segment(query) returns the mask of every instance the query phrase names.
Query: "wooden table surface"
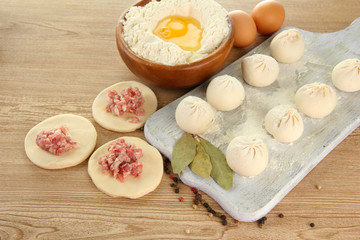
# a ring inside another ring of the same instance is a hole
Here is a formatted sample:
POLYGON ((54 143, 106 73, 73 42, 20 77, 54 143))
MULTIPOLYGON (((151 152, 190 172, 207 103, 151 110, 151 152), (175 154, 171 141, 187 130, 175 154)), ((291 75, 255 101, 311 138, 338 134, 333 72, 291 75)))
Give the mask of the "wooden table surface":
MULTIPOLYGON (((358 128, 341 143, 276 206, 267 216, 267 220, 263 228, 259 228, 257 223, 236 223, 227 213, 228 225, 223 227, 218 218, 208 216, 206 209, 200 206, 195 211, 192 207, 193 194, 188 186, 182 185, 177 195, 169 185, 173 182, 165 173, 160 185, 154 192, 135 200, 112 198, 97 190, 87 174, 87 162, 65 170, 44 170, 32 164, 26 156, 23 145, 25 134, 37 123, 53 115, 64 113, 80 114, 93 122, 98 133, 97 146, 123 135, 106 130, 95 123, 91 113, 92 101, 102 89, 120 81, 138 80, 127 68, 119 56, 115 42, 115 25, 120 14, 134 1, 96 0, 61 1, 55 0, 0 0, 0 150, 0 239, 220 239, 360 239, 360 128, 358 128), (316 227, 310 228, 309 223, 314 223, 316 227), (277 217, 282 212, 285 218, 277 217), (183 196, 183 203, 177 200, 183 196), (320 191, 315 185, 321 186, 320 191)), ((319 1, 301 0, 281 0, 287 12, 284 26, 293 26, 315 32, 331 32, 343 29, 360 16, 360 2, 356 0, 323 0, 319 1)), ((190 90, 169 90, 151 86, 158 98, 159 109, 190 90)), ((217 0, 228 10, 241 9, 249 13, 259 0, 217 0)), ((265 40, 267 36, 258 36, 255 43, 245 48, 233 49, 227 65, 234 61, 265 40)), ((217 211, 224 212, 215 201, 203 193, 203 198, 217 211)), ((144 138, 143 132, 138 130, 127 135, 144 138)))

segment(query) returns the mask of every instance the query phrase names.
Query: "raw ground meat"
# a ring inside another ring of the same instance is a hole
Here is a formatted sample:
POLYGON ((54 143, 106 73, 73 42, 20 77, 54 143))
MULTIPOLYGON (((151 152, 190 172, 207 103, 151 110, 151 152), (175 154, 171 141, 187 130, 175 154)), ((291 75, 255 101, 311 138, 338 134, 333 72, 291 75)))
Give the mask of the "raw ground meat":
POLYGON ((142 149, 134 147, 136 145, 126 143, 124 139, 118 139, 111 143, 108 148, 109 153, 103 156, 99 159, 99 163, 102 167, 103 173, 109 173, 117 179, 122 182, 129 176, 132 175, 136 177, 139 177, 142 171, 142 167, 143 167, 142 163, 137 160, 143 156, 142 149))
POLYGON ((42 149, 49 152, 50 153, 56 155, 60 155, 68 151, 69 151, 77 146, 77 142, 73 140, 72 140, 70 135, 69 130, 66 126, 63 125, 58 128, 54 128, 49 131, 42 130, 37 136, 36 140, 36 144, 42 149))
MULTIPOLYGON (((106 106, 106 112, 110 112, 116 116, 122 116, 125 112, 134 114, 138 116, 141 116, 145 114, 145 110, 142 107, 144 103, 144 98, 143 98, 141 93, 138 88, 134 88, 130 87, 121 91, 121 96, 118 94, 116 90, 109 90, 108 95, 108 102, 106 106)), ((132 120, 129 122, 137 122, 132 120)))

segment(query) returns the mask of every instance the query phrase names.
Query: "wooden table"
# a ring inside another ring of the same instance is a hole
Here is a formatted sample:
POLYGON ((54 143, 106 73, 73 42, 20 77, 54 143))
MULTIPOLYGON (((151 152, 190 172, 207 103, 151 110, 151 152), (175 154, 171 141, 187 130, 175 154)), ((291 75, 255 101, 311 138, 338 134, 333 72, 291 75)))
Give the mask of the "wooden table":
MULTIPOLYGON (((169 185, 173 182, 165 173, 159 187, 152 193, 136 200, 120 198, 114 199, 97 190, 87 174, 87 162, 65 170, 44 170, 32 164, 25 155, 23 144, 25 135, 32 126, 51 116, 62 113, 82 114, 93 122, 98 133, 97 146, 123 135, 105 130, 93 121, 91 110, 92 101, 102 89, 117 82, 137 79, 126 67, 119 56, 115 42, 115 25, 120 14, 134 1, 92 0, 65 1, 49 0, 22 1, 18 0, 1 0, 0 5, 0 141, 1 149, 0 164, 0 239, 220 239, 360 239, 360 127, 356 130, 339 145, 299 184, 267 215, 267 220, 263 228, 259 228, 257 223, 237 223, 227 215, 228 225, 223 227, 217 217, 209 217, 206 210, 200 206, 195 211, 192 207, 193 194, 188 186, 182 185, 177 195, 169 185), (179 202, 179 197, 183 197, 185 201, 179 202), (282 212, 284 218, 277 217, 282 212), (310 227, 309 223, 314 223, 315 227, 310 227)), ((356 0, 339 1, 282 0, 287 15, 284 26, 293 26, 316 32, 331 32, 345 28, 360 15, 360 2, 356 0)), ((151 86, 158 98, 160 108, 184 94, 189 90, 169 90, 151 86)), ((254 0, 242 1, 218 0, 228 10, 241 9, 249 13, 258 1, 254 0)), ((256 42, 249 47, 233 50, 227 65, 240 57, 268 37, 258 36, 256 42)), ((217 211, 224 211, 204 193, 203 198, 217 211)), ((139 130, 125 135, 144 137, 143 132, 139 130)))

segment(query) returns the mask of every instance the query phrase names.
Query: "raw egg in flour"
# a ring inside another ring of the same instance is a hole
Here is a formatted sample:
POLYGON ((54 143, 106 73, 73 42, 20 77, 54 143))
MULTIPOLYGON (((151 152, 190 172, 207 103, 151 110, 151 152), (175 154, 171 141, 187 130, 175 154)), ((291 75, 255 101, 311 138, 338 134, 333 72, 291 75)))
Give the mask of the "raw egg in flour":
POLYGON ((174 43, 181 48, 186 51, 196 51, 200 49, 201 45, 202 34, 203 30, 199 21, 192 17, 186 17, 178 15, 174 15, 172 16, 168 16, 163 19, 159 21, 157 25, 153 31, 153 34, 165 41, 174 43))
POLYGON ((229 14, 234 24, 235 29, 234 38, 234 46, 239 47, 244 47, 250 45, 256 39, 257 29, 254 21, 250 15, 243 11, 239 10, 234 10, 236 11, 231 11, 229 14))
POLYGON ((285 10, 281 3, 278 2, 274 0, 267 0, 261 2, 256 5, 252 11, 251 15, 257 27, 257 31, 261 34, 266 35, 271 34, 278 30, 282 25, 284 21, 285 17, 285 10))

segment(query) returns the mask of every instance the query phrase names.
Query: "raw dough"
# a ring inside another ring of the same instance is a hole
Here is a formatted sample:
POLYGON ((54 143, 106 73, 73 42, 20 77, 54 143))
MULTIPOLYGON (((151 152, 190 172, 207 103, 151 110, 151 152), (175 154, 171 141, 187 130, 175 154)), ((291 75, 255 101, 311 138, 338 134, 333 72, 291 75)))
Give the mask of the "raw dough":
POLYGON ((206 94, 207 100, 215 109, 222 111, 229 111, 234 109, 238 107, 243 101, 245 97, 245 91, 240 81, 234 77, 227 75, 222 75, 213 79, 210 83, 207 88, 206 94))
POLYGON ((128 81, 126 82, 120 82, 109 87, 100 92, 93 102, 92 109, 93 116, 96 122, 103 127, 109 130, 120 132, 130 132, 142 127, 150 115, 156 111, 157 107, 157 99, 153 91, 145 85, 138 82, 132 81, 128 81), (107 103, 108 95, 108 90, 116 90, 120 94, 123 89, 126 89, 130 87, 137 87, 140 91, 144 99, 144 104, 141 108, 145 109, 145 114, 142 116, 136 116, 135 114, 125 113, 121 116, 116 116, 111 113, 106 111, 105 108, 107 103), (132 117, 138 117, 141 121, 137 123, 131 123, 127 120, 132 117))
POLYGON ((301 58, 304 53, 305 45, 304 41, 299 31, 295 29, 290 29, 281 32, 274 37, 270 44, 270 48, 271 54, 278 62, 285 63, 293 63, 297 61, 301 58))
POLYGON ((347 92, 352 92, 359 91, 360 89, 360 60, 355 58, 353 59, 348 59, 341 62, 335 66, 332 72, 332 81, 335 87, 342 91, 347 92))
POLYGON ((243 79, 250 85, 257 87, 264 87, 269 85, 273 83, 277 79, 279 72, 279 65, 275 59, 269 56, 261 54, 256 54, 246 57, 242 60, 241 64, 243 79))
POLYGON ((285 105, 278 105, 270 110, 265 117, 265 128, 277 141, 285 143, 290 143, 298 139, 302 134, 304 129, 304 125, 302 119, 300 115, 295 108, 285 105))
POLYGON ((231 169, 240 175, 248 177, 257 175, 264 171, 268 163, 268 151, 267 147, 262 140, 252 137, 242 136, 238 136, 231 141, 228 146, 226 152, 226 158, 227 162, 231 169))
POLYGON ((163 162, 162 157, 158 150, 150 145, 142 139, 134 137, 121 137, 128 143, 134 144, 138 148, 142 148, 143 157, 139 159, 143 164, 143 168, 140 177, 136 178, 131 175, 123 182, 121 182, 109 174, 104 174, 102 171, 102 166, 98 162, 101 156, 105 155, 108 151, 108 146, 112 141, 108 142, 97 149, 90 158, 88 164, 88 172, 95 186, 101 191, 112 197, 117 197, 138 198, 155 190, 160 183, 163 175, 163 162))
POLYGON ((60 169, 74 166, 86 160, 93 151, 95 147, 97 138, 97 133, 92 123, 85 118, 77 115, 69 114, 61 114, 49 118, 41 122, 32 128, 27 134, 25 138, 25 151, 29 159, 37 166, 47 169, 60 169), (50 130, 62 126, 60 125, 65 125, 69 128, 69 132, 73 140, 79 143, 77 147, 60 155, 54 155, 40 148, 36 143, 36 136, 43 130, 49 131, 50 130))
POLYGON ((337 101, 337 97, 335 91, 329 86, 323 83, 315 82, 316 83, 307 84, 303 86, 296 92, 295 99, 296 105, 299 110, 303 113, 312 118, 322 118, 326 116, 331 113, 334 109, 336 105, 337 101))
POLYGON ((203 133, 213 124, 214 118, 214 111, 208 103, 202 99, 198 97, 192 96, 188 96, 181 101, 178 105, 176 109, 175 115, 175 119, 180 128, 186 132, 193 134, 198 134, 203 133))

